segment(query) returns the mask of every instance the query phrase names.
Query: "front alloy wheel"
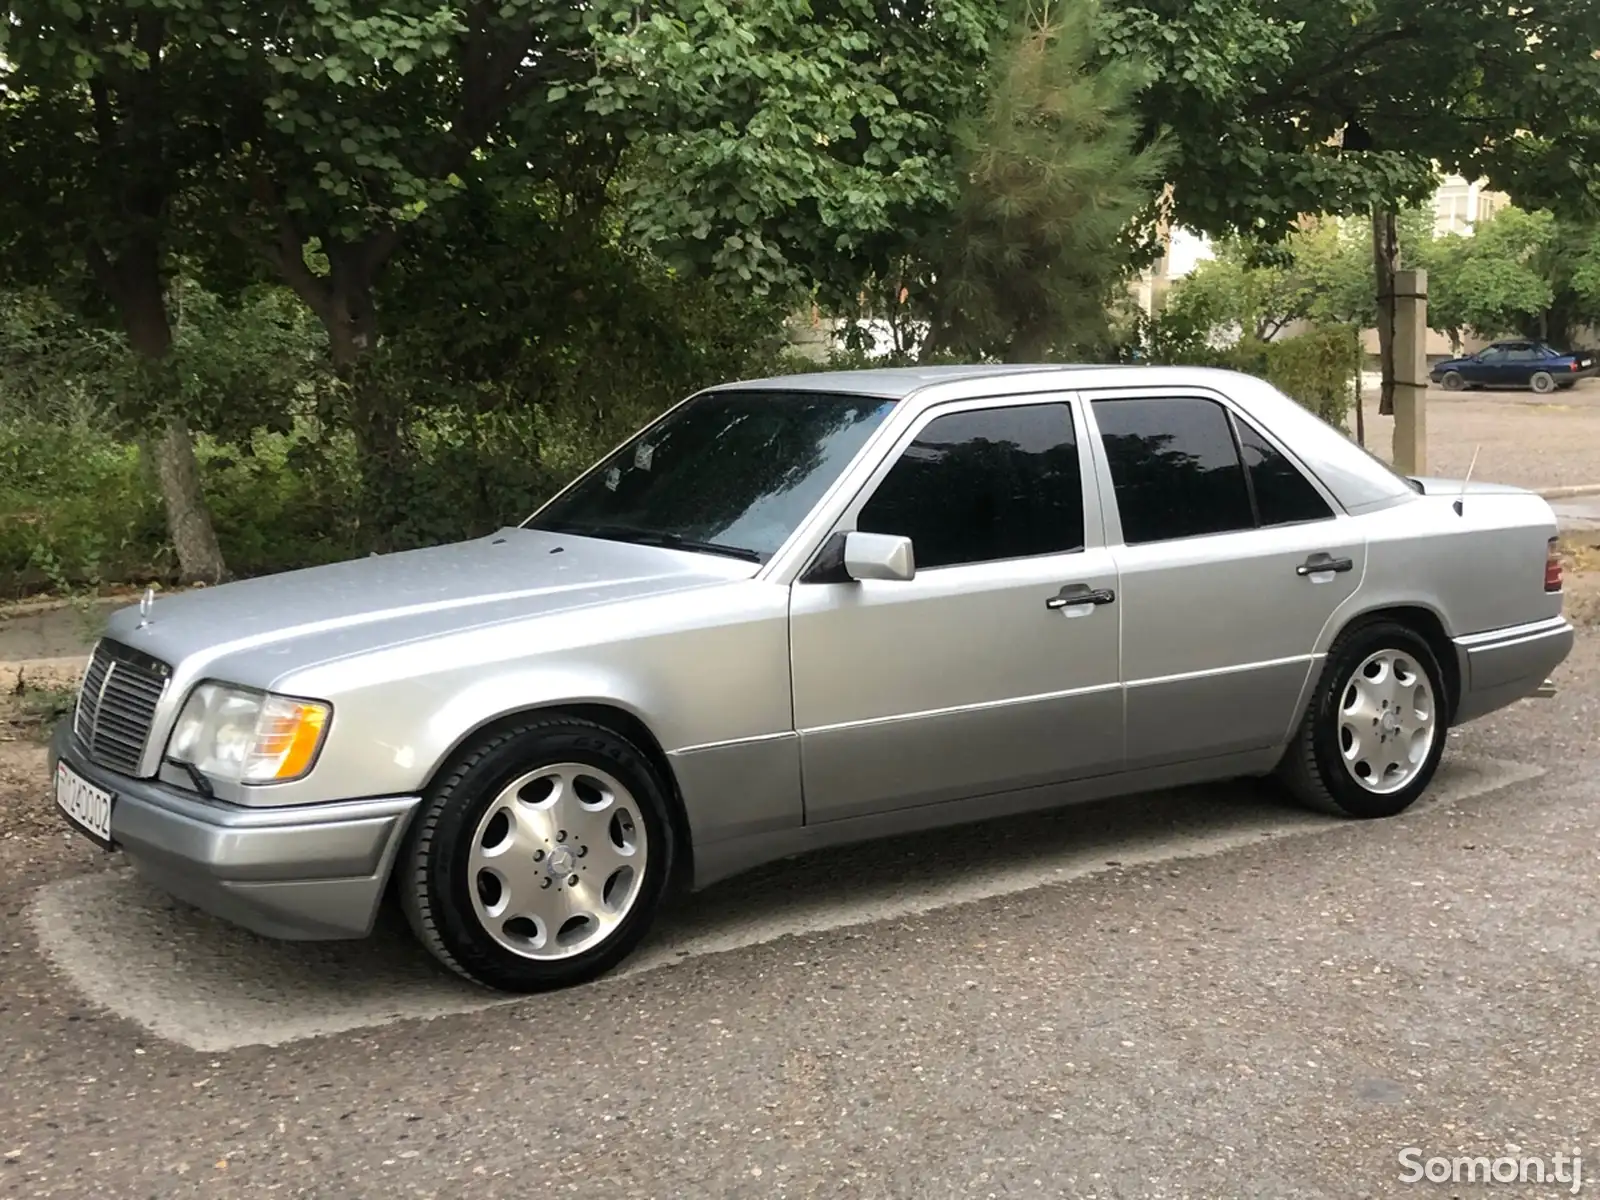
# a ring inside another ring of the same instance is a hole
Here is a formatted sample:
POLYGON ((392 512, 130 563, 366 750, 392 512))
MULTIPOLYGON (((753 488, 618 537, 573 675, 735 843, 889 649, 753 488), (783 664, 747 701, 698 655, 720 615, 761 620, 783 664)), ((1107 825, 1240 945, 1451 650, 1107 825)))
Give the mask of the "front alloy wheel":
POLYGON ((488 736, 466 752, 430 792, 410 831, 399 867, 401 902, 419 939, 445 965, 476 982, 510 992, 540 991, 590 980, 619 963, 643 938, 670 878, 674 844, 662 781, 639 748, 609 729, 584 721, 554 716, 537 718, 488 736))
POLYGON ((648 861, 648 841, 636 799, 616 778, 586 763, 558 763, 538 768, 509 782, 484 812, 472 837, 468 858, 474 914, 493 940, 506 950, 538 960, 557 961, 576 956, 596 945, 628 916, 638 899, 648 861))
POLYGON ((1407 809, 1430 784, 1442 755, 1448 724, 1447 700, 1440 667, 1427 641, 1406 625, 1382 619, 1347 631, 1331 647, 1321 678, 1298 733, 1280 765, 1279 774, 1292 793, 1307 804, 1357 818, 1391 817, 1407 809))

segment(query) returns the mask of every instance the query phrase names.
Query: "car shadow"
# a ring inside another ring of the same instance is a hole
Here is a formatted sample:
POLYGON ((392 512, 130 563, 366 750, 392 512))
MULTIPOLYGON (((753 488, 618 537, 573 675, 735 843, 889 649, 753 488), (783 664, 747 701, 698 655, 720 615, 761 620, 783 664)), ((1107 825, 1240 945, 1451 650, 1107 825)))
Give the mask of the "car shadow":
MULTIPOLYGON (((1293 805, 1263 781, 1242 781, 1150 793, 810 853, 760 868, 679 900, 660 916, 651 935, 611 976, 622 979, 698 956, 940 909, 1116 869, 1212 854, 1274 838, 1338 827, 1341 821, 1293 805)), ((437 965, 412 936, 394 906, 386 906, 373 937, 353 942, 284 942, 262 938, 198 912, 145 883, 128 869, 114 869, 48 884, 37 893, 29 916, 45 955, 90 1001, 165 1038, 204 1052, 287 1042, 407 1019, 476 1011, 521 999, 475 987, 437 965), (116 913, 115 920, 84 921, 85 912, 116 913)), ((1427 798, 1398 820, 1539 776, 1542 768, 1487 760, 1446 760, 1427 798)))
POLYGON ((1152 792, 997 819, 815 851, 771 863, 675 900, 639 953, 646 960, 660 947, 718 939, 738 927, 758 927, 767 935, 774 920, 799 932, 844 926, 944 904, 985 898, 1102 869, 1184 857, 1187 852, 1215 851, 1220 841, 1237 843, 1340 821, 1296 805, 1267 780, 1241 779, 1215 784, 1152 792))

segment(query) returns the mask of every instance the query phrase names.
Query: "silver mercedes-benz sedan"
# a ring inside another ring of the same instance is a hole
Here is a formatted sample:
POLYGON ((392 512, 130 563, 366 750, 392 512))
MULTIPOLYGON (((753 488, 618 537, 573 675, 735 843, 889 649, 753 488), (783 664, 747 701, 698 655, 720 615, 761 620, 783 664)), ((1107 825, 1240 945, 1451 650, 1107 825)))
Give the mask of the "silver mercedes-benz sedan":
POLYGON ((146 601, 113 617, 52 748, 55 797, 70 822, 174 895, 269 937, 364 937, 390 888, 420 940, 449 968, 490 987, 528 992, 587 980, 617 964, 641 940, 665 895, 812 848, 1227 776, 1274 775, 1298 798, 1359 819, 1399 814, 1429 786, 1452 727, 1541 691, 1571 648, 1550 506, 1517 487, 1402 477, 1261 380, 1214 370, 1149 367, 977 367, 823 373, 718 386, 690 397, 621 446, 522 523, 469 542, 327 566, 146 601))

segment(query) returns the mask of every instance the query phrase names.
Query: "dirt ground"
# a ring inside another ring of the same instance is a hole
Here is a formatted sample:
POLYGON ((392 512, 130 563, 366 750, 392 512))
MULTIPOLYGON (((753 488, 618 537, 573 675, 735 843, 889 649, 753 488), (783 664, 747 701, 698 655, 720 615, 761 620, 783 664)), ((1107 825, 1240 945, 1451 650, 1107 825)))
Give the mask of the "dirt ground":
MULTIPOLYGON (((1449 392, 1433 388, 1427 396, 1427 458, 1421 474, 1461 478, 1478 455, 1472 478, 1537 489, 1600 484, 1600 380, 1589 380, 1571 391, 1546 397, 1531 393, 1449 392)), ((1366 447, 1387 461, 1392 458, 1393 418, 1378 415, 1376 394, 1369 393, 1364 402, 1366 447)))

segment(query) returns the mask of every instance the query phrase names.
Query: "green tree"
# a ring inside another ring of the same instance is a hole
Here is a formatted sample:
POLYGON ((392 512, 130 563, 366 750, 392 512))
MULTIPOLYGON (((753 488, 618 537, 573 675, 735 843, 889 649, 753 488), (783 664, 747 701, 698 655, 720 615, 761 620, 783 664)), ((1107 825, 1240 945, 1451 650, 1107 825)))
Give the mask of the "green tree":
MULTIPOLYGON (((1214 340, 1229 330, 1263 341, 1272 340, 1300 321, 1323 327, 1371 328, 1377 317, 1369 228, 1366 221, 1327 216, 1306 219, 1282 241, 1229 235, 1215 241, 1216 258, 1201 262, 1191 274, 1175 282, 1161 316, 1175 331, 1190 331, 1201 339, 1214 340)), ((1432 210, 1412 207, 1398 216, 1404 242, 1420 255, 1432 241, 1432 210)))
MULTIPOLYGON (((788 294, 817 284, 840 293, 854 286, 911 214, 946 198, 949 117, 969 90, 996 19, 993 6, 978 1, 881 7, 846 1, 777 0, 759 6, 674 0, 644 8, 516 0, 503 4, 394 0, 376 17, 357 0, 327 1, 254 15, 238 41, 250 59, 248 108, 259 117, 232 164, 247 215, 234 224, 327 326, 334 364, 347 383, 352 424, 366 463, 368 521, 384 530, 399 520, 406 457, 404 410, 364 366, 385 332, 378 305, 383 276, 407 232, 432 221, 450 222, 450 200, 470 185, 542 190, 576 210, 617 213, 616 238, 646 246, 676 267, 706 274, 733 292, 788 294)), ((441 275, 460 267, 441 259, 430 268, 441 275)))
POLYGON ((1578 312, 1576 318, 1593 329, 1600 325, 1600 226, 1592 225, 1577 229, 1572 240, 1573 257, 1571 263, 1570 287, 1578 312))
POLYGON ((229 6, 191 0, 98 3, 94 0, 12 0, 0 22, 0 222, 0 271, 8 285, 52 285, 78 316, 119 330, 140 365, 122 396, 123 415, 145 437, 163 498, 171 540, 185 578, 216 580, 226 569, 201 491, 187 416, 174 398, 167 288, 174 261, 227 147, 218 119, 234 98, 231 58, 215 49, 239 15, 229 6))
POLYGON ((1441 237, 1423 254, 1422 263, 1430 272, 1430 324, 1460 342, 1465 331, 1489 338, 1512 334, 1541 339, 1561 347, 1569 347, 1577 330, 1600 322, 1600 223, 1560 217, 1548 210, 1527 211, 1513 205, 1480 223, 1471 235, 1441 237))
POLYGON ((1600 43, 1600 9, 1588 0, 1548 0, 1532 5, 1417 4, 1409 0, 1118 0, 1103 11, 1101 53, 1111 59, 1146 55, 1158 70, 1141 100, 1147 138, 1165 136, 1175 144, 1175 215, 1186 225, 1209 233, 1245 232, 1275 238, 1290 231, 1301 213, 1364 214, 1428 198, 1438 169, 1489 180, 1502 190, 1539 189, 1542 203, 1584 207, 1600 196, 1600 65, 1588 51, 1600 43))
POLYGON ((1453 234, 1440 238, 1422 259, 1429 272, 1429 322, 1432 327, 1448 334, 1458 347, 1466 331, 1493 338, 1534 323, 1552 304, 1555 292, 1548 271, 1550 252, 1556 237, 1556 223, 1551 213, 1526 213, 1514 208, 1502 211, 1467 236, 1453 234))
MULTIPOLYGON (((1549 0, 1527 5, 1420 4, 1405 0, 1127 0, 1108 8, 1105 54, 1152 53, 1160 71, 1144 99, 1148 136, 1170 136, 1178 148, 1175 207, 1183 223, 1210 232, 1238 231, 1278 238, 1290 230, 1301 213, 1371 214, 1374 291, 1390 297, 1399 256, 1396 208, 1426 199, 1436 166, 1569 210, 1591 212, 1600 198, 1600 66, 1590 51, 1600 43, 1600 7, 1587 0, 1549 0)), ((1377 324, 1384 381, 1379 411, 1393 410, 1392 304, 1384 299, 1377 324)))
POLYGON ((1140 121, 1130 102, 1147 77, 1137 60, 1095 64, 1091 0, 1041 0, 1031 5, 997 55, 983 107, 955 128, 957 198, 950 219, 930 248, 932 341, 936 349, 1034 362, 1059 349, 1104 342, 1113 290, 1129 279, 1133 260, 1131 238, 1137 217, 1148 214, 1161 183, 1166 151, 1159 143, 1135 149, 1140 121))
MULTIPOLYGON (((582 106, 546 102, 547 90, 588 77, 582 5, 515 0, 492 4, 388 0, 379 8, 359 0, 322 0, 251 12, 234 30, 225 52, 243 57, 248 84, 235 95, 237 135, 230 144, 228 226, 307 305, 326 330, 331 363, 344 388, 346 414, 362 459, 364 521, 373 532, 394 529, 407 507, 406 413, 370 363, 383 335, 377 299, 380 282, 405 234, 419 220, 430 219, 498 150, 519 156, 534 183, 577 169, 595 143, 565 134, 582 106)), ((448 273, 455 264, 436 261, 431 269, 448 273)))
POLYGON ((951 129, 982 102, 986 64, 1008 27, 1008 5, 988 0, 906 0, 892 4, 841 0, 766 0, 761 4, 668 0, 638 17, 629 6, 596 21, 596 74, 582 89, 586 112, 612 123, 629 147, 616 187, 625 236, 654 251, 679 270, 703 273, 734 292, 814 293, 829 305, 854 302, 866 278, 900 278, 910 255, 949 214, 958 194, 951 129))
POLYGON ((1306 281, 1294 268, 1294 264, 1280 259, 1252 260, 1249 246, 1238 238, 1221 240, 1216 246, 1217 257, 1200 262, 1190 274, 1172 284, 1161 317, 1175 330, 1182 330, 1206 341, 1242 336, 1269 341, 1293 323, 1308 316, 1311 297, 1306 281))

